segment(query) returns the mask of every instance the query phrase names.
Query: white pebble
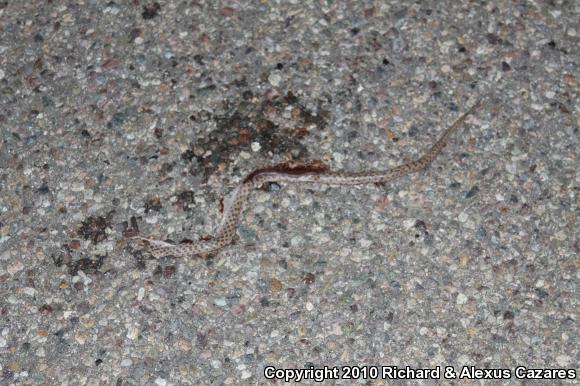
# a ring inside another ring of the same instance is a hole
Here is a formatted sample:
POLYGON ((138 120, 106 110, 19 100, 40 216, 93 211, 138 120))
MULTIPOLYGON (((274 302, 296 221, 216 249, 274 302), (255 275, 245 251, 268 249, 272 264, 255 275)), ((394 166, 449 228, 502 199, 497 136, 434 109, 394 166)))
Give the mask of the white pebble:
POLYGON ((259 142, 252 142, 251 147, 252 151, 257 152, 261 149, 261 146, 259 142))
POLYGON ((282 79, 280 75, 277 73, 271 73, 268 78, 269 81, 272 86, 277 87, 278 87, 282 79))
POLYGON ((347 257, 351 255, 352 254, 352 250, 350 248, 346 247, 342 249, 341 248, 340 255, 342 257, 347 257))
POLYGON ((512 174, 516 174, 517 172, 517 164, 514 162, 510 163, 506 163, 505 168, 508 172, 512 174))
POLYGON ((86 341, 86 336, 83 334, 76 334, 75 337, 75 341, 80 345, 84 345, 86 341))
POLYGON ((149 224, 156 224, 158 221, 157 217, 155 216, 151 217, 147 217, 145 220, 146 223, 149 224))
POLYGON ((36 289, 31 287, 26 287, 22 290, 26 295, 30 296, 34 296, 36 293, 36 289))
POLYGON ((142 301, 144 297, 145 291, 146 290, 142 287, 140 287, 138 291, 137 301, 138 299, 138 301, 142 301))
POLYGON ((556 357, 556 361, 560 367, 566 367, 571 363, 572 359, 570 356, 566 355, 560 355, 556 357))
POLYGON ((468 299, 466 295, 462 293, 457 294, 456 303, 458 305, 462 305, 466 303, 468 299))
POLYGON ((562 231, 560 231, 554 234, 555 238, 560 241, 565 241, 567 238, 568 237, 566 232, 562 231))
POLYGON ((24 267, 21 261, 19 260, 18 259, 15 263, 9 266, 8 266, 7 270, 9 274, 13 275, 22 270, 24 267))
POLYGON ((367 248, 371 246, 373 242, 367 239, 361 239, 360 242, 361 247, 363 248, 367 248))
POLYGON ((134 326, 130 325, 128 326, 127 327, 127 332, 126 337, 131 340, 136 340, 139 334, 139 330, 134 326))
POLYGON ((217 298, 214 300, 214 304, 217 306, 222 307, 226 306, 226 299, 222 297, 221 298, 217 298))
POLYGON ((298 236, 296 236, 292 238, 290 242, 293 247, 295 247, 299 246, 302 242, 302 238, 298 236))

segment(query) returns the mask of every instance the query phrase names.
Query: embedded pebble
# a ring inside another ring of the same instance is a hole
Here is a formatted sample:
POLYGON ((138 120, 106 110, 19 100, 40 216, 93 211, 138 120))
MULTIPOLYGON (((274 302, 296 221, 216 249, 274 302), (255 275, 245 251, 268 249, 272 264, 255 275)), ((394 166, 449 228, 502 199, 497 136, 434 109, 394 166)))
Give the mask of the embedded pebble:
POLYGON ((144 297, 145 293, 145 289, 142 287, 140 287, 138 291, 137 301, 138 299, 138 301, 142 301, 144 297))
POLYGON ((24 265, 23 264, 20 260, 16 260, 14 263, 8 266, 7 271, 10 275, 14 275, 24 269, 24 265))
POLYGON ((570 356, 566 355, 560 355, 556 356, 556 361, 560 367, 564 368, 569 366, 572 362, 572 358, 570 356))
POLYGON ((218 298, 214 299, 214 304, 219 307, 224 307, 228 304, 227 303, 225 298, 218 298))
POLYGON ((468 299, 468 298, 465 294, 461 293, 459 293, 456 298, 456 304, 461 305, 467 303, 468 299))
POLYGON ((280 75, 277 73, 273 73, 269 75, 268 79, 271 85, 275 87, 278 87, 282 79, 280 75))

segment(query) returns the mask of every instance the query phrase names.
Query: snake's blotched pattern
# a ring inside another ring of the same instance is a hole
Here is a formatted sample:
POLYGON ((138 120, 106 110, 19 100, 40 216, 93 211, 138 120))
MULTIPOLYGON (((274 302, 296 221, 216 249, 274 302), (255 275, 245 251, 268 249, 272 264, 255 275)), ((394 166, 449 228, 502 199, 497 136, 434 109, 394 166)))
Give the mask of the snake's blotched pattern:
POLYGON ((253 189, 269 182, 326 184, 331 185, 358 185, 374 183, 384 183, 426 169, 442 151, 449 139, 467 118, 471 114, 480 106, 481 99, 444 131, 444 132, 434 145, 423 156, 418 159, 384 171, 363 171, 359 172, 331 171, 324 165, 320 163, 308 164, 286 163, 263 169, 258 169, 246 176, 240 185, 231 193, 224 206, 222 221, 214 237, 205 238, 194 243, 176 245, 153 239, 137 236, 131 239, 132 246, 136 249, 147 251, 157 258, 169 255, 177 257, 193 257, 198 256, 205 257, 220 250, 231 243, 235 235, 237 222, 253 189))

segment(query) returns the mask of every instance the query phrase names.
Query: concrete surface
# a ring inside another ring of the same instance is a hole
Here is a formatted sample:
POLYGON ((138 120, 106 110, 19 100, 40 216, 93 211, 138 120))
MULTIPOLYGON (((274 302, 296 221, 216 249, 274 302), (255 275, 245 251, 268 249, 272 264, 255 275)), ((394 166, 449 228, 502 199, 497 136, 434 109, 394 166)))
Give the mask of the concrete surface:
MULTIPOLYGON (((515 367, 578 369, 578 245, 579 5, 571 1, 457 1, 419 2, 261 1, 54 1, 0 1, 0 383, 4 385, 126 385, 271 384, 263 375, 266 365, 277 369, 338 367, 343 378, 346 366, 391 366, 431 369, 442 366, 509 369, 509 377, 495 383, 516 384, 515 367), (129 247, 125 237, 135 232, 177 242, 211 233, 220 220, 218 200, 253 169, 288 160, 322 160, 336 170, 379 170, 417 157, 480 95, 487 95, 484 107, 471 118, 429 170, 380 187, 339 188, 275 185, 256 192, 239 226, 239 241, 209 260, 154 259, 129 247)), ((361 379, 358 384, 399 384, 403 381, 361 379)), ((465 378, 456 384, 484 384, 465 378)), ((327 384, 351 384, 342 378, 327 384)))

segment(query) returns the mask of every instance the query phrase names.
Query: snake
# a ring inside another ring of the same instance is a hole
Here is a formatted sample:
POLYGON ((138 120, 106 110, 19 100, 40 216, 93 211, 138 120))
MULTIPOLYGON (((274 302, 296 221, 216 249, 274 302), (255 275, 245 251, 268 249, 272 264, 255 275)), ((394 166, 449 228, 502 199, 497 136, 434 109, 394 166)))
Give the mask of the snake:
POLYGON ((467 118, 480 107, 482 99, 478 99, 473 106, 461 115, 454 123, 444 130, 438 139, 421 157, 386 170, 372 171, 332 171, 323 163, 318 161, 309 163, 305 163, 293 161, 255 170, 245 176, 223 203, 222 218, 214 236, 206 236, 195 242, 190 243, 174 244, 153 238, 136 235, 130 238, 130 244, 136 250, 145 251, 157 258, 168 256, 179 257, 200 257, 205 258, 216 254, 231 243, 236 235, 237 224, 253 190, 267 183, 277 183, 300 184, 304 183, 321 184, 336 186, 349 186, 371 184, 382 184, 427 169, 448 143, 449 139, 461 126, 467 118))

